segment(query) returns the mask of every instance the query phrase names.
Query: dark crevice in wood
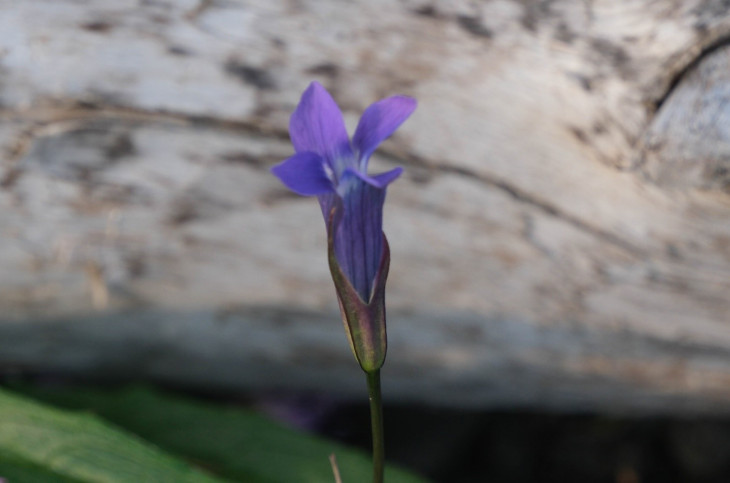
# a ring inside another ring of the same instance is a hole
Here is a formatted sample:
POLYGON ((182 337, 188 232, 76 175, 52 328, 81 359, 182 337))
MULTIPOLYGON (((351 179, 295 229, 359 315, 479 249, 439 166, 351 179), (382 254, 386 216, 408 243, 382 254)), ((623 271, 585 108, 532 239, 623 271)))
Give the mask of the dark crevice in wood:
POLYGON ((506 181, 493 176, 477 173, 464 168, 440 164, 433 164, 412 156, 407 159, 391 159, 399 164, 425 167, 439 172, 468 178, 498 189, 507 194, 516 201, 529 205, 546 214, 559 219, 582 231, 602 240, 612 246, 616 247, 629 254, 636 257, 644 257, 648 254, 644 249, 615 234, 595 226, 576 216, 565 212, 560 208, 545 200, 541 199, 526 191, 506 181))
POLYGON ((17 112, 12 110, 0 109, 0 120, 26 121, 35 125, 30 137, 34 137, 50 126, 71 122, 89 123, 103 120, 134 123, 165 123, 254 134, 285 140, 289 139, 288 132, 262 123, 260 119, 240 120, 190 114, 171 111, 154 111, 130 107, 111 107, 87 104, 79 107, 79 105, 17 112))
POLYGON ((671 95, 679 83, 684 79, 686 75, 698 66, 705 58, 722 49, 730 46, 730 33, 717 39, 700 51, 698 55, 689 62, 672 77, 668 84, 666 91, 654 102, 653 111, 647 125, 650 125, 654 116, 659 110, 664 103, 671 95))
MULTIPOLYGON (((45 110, 35 114, 42 114, 53 119, 42 123, 43 127, 60 122, 67 122, 71 120, 91 122, 101 119, 110 119, 131 122, 169 122, 184 125, 201 127, 254 134, 282 140, 289 140, 288 133, 284 130, 254 122, 193 115, 172 112, 151 111, 140 109, 115 107, 86 108, 75 109, 58 109, 54 111, 45 110)), ((467 169, 441 164, 433 164, 412 156, 407 159, 398 157, 397 162, 402 164, 423 167, 445 173, 469 178, 501 190, 517 201, 530 205, 546 214, 560 219, 579 229, 596 237, 634 256, 640 257, 646 255, 644 250, 615 234, 595 226, 576 216, 565 212, 548 201, 540 199, 502 179, 480 173, 476 173, 467 169)), ((33 111, 26 112, 21 115, 0 110, 0 119, 11 114, 18 117, 33 119, 33 111)))

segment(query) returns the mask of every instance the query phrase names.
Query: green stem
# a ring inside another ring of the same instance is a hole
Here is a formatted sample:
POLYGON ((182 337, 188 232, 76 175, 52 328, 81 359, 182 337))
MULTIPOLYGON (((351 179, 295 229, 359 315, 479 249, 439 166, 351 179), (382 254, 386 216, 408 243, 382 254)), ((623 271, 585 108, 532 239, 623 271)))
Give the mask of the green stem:
POLYGON ((371 372, 367 372, 367 380, 369 397, 372 433, 373 455, 373 483, 383 483, 384 479, 384 465, 385 461, 383 421, 382 402, 380 382, 380 369, 371 372))

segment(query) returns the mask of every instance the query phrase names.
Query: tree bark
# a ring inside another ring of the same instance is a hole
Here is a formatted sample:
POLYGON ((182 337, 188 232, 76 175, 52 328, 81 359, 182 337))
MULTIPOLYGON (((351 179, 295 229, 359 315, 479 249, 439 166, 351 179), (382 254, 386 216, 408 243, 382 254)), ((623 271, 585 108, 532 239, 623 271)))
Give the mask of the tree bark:
POLYGON ((85 376, 142 378, 202 386, 246 389, 279 386, 359 394, 361 379, 341 327, 327 266, 324 225, 316 202, 289 194, 267 169, 292 153, 286 122, 310 80, 322 81, 341 105, 351 132, 363 108, 383 97, 401 92, 419 99, 417 113, 374 155, 373 171, 404 165, 407 174, 390 188, 384 217, 393 257, 388 288, 389 355, 382 375, 385 398, 478 406, 510 405, 659 412, 727 412, 730 407, 730 202, 727 178, 730 137, 727 36, 730 32, 730 14, 723 1, 578 0, 528 1, 268 1, 87 2, 26 0, 0 3, 0 227, 3 245, 0 255, 0 366, 5 373, 55 371, 85 376))

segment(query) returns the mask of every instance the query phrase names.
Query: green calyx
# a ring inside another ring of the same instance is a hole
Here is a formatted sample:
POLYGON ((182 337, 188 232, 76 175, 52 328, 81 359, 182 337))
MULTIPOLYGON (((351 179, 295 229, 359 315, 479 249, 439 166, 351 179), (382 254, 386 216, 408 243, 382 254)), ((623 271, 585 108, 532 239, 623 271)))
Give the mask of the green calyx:
POLYGON ((385 288, 390 262, 390 253, 387 239, 383 233, 383 252, 369 301, 363 301, 344 273, 337 260, 335 254, 333 236, 334 230, 330 229, 328 237, 328 258, 330 270, 336 290, 344 326, 353 354, 363 370, 367 373, 371 373, 381 368, 385 360, 387 348, 387 342, 385 308, 385 288))

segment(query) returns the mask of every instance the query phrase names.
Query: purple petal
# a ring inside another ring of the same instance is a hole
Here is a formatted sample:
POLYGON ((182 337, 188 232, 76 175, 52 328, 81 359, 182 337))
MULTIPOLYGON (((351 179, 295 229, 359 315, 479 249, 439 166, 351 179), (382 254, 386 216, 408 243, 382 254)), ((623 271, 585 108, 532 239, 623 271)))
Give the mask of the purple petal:
POLYGON ((353 174, 365 182, 376 188, 384 189, 402 174, 404 168, 398 167, 386 172, 372 176, 360 172, 352 169, 347 169, 346 172, 353 174))
POLYGON ((338 158, 350 155, 351 150, 347 133, 341 111, 329 93, 318 82, 312 82, 303 94, 299 103, 290 120, 289 131, 291 140, 296 152, 310 151, 318 154, 327 160, 331 165, 338 158))
POLYGON ((279 164, 271 168, 271 172, 279 178, 283 184, 293 191, 301 195, 308 196, 324 194, 333 191, 332 183, 325 173, 324 166, 324 161, 320 155, 312 152, 300 152, 291 157, 279 164))
MULTIPOLYGON (((368 107, 362 115, 353 138, 353 145, 358 152, 360 160, 364 165, 378 145, 392 134, 411 114, 415 110, 417 103, 415 99, 404 96, 393 96, 377 102, 368 107)), ((365 166, 360 166, 363 171, 365 166)))

